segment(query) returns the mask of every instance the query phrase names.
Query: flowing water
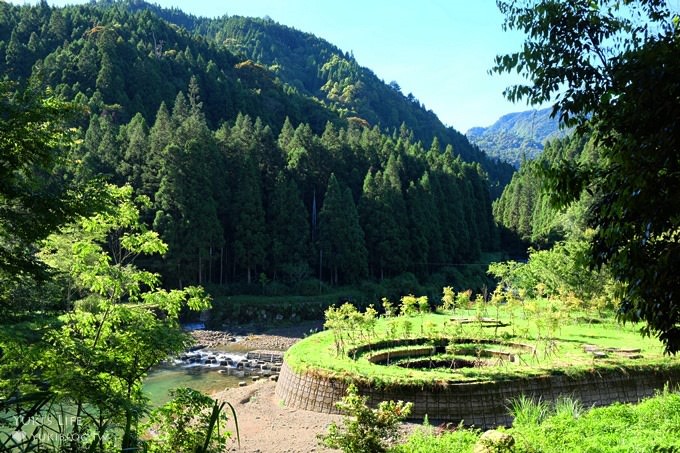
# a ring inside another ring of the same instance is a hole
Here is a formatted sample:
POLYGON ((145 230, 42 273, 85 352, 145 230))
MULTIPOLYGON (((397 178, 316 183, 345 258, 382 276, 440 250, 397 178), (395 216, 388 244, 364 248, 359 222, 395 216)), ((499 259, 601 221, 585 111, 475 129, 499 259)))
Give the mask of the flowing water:
POLYGON ((185 353, 174 359, 168 360, 150 372, 144 383, 144 390, 149 394, 151 405, 160 406, 171 399, 170 390, 180 387, 189 387, 207 394, 211 394, 215 392, 238 386, 239 382, 244 380, 245 374, 237 369, 237 364, 246 357, 245 352, 233 352, 220 348, 220 350, 204 349, 185 353))

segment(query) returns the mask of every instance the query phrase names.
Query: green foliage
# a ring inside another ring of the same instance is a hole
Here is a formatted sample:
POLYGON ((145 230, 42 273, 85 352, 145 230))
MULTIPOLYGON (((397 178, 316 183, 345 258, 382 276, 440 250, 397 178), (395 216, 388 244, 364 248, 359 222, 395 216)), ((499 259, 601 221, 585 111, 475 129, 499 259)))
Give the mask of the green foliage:
POLYGON ((678 113, 676 98, 680 88, 679 77, 680 67, 675 56, 680 45, 677 15, 661 0, 628 1, 623 9, 618 1, 604 0, 593 2, 537 0, 525 2, 499 2, 500 9, 506 16, 505 28, 524 30, 529 35, 521 52, 497 57, 495 72, 518 71, 534 84, 510 87, 505 94, 511 99, 527 99, 531 104, 554 100, 553 111, 564 125, 578 125, 578 133, 593 132, 598 157, 585 164, 573 161, 545 167, 544 172, 553 203, 563 208, 587 191, 593 198, 586 216, 587 224, 596 231, 590 241, 588 261, 592 267, 608 266, 615 279, 622 283, 619 316, 624 321, 646 321, 642 333, 657 335, 666 344, 668 353, 680 351, 680 312, 677 301, 678 281, 668 273, 678 264, 678 200, 673 194, 658 187, 678 187, 677 159, 678 127, 674 120, 678 113))
POLYGON ((319 236, 321 249, 331 273, 331 282, 337 284, 340 280, 340 270, 344 270, 344 280, 353 282, 366 275, 367 252, 364 243, 364 233, 359 224, 359 217, 349 188, 345 188, 339 183, 334 174, 331 174, 324 199, 323 207, 319 216, 320 229, 319 236))
POLYGON ((444 126, 415 100, 384 84, 347 54, 321 40, 266 20, 238 18, 198 19, 137 2, 105 3, 57 8, 6 5, 0 44, 12 41, 11 59, 0 58, 0 66, 18 62, 17 76, 86 105, 90 118, 73 121, 85 137, 58 167, 62 181, 86 181, 95 175, 117 185, 129 184, 152 201, 142 212, 143 221, 160 233, 169 248, 163 258, 144 258, 144 264, 161 271, 164 285, 252 283, 261 272, 274 282, 293 286, 312 276, 333 284, 394 277, 408 271, 423 280, 449 263, 478 262, 481 252, 499 248, 489 202, 508 179, 512 169, 485 157, 459 133, 444 126), (359 218, 346 241, 348 251, 329 250, 329 240, 350 230, 331 228, 321 244, 323 198, 333 173, 341 187, 342 207, 358 206, 359 218), (39 52, 21 51, 30 40, 38 43, 39 52), (290 52, 289 42, 297 42, 299 52, 290 52), (375 184, 363 185, 369 173, 375 184))
POLYGON ((396 439, 400 422, 408 416, 412 409, 413 403, 386 401, 380 402, 376 410, 367 406, 368 397, 358 395, 358 390, 354 384, 350 384, 347 389, 347 395, 337 403, 337 408, 348 416, 343 419, 342 427, 333 422, 328 429, 328 433, 319 437, 324 446, 341 450, 347 453, 374 453, 387 451, 387 443, 396 439))
POLYGON ((540 399, 536 400, 523 395, 510 401, 510 406, 509 411, 513 418, 513 427, 519 427, 531 425, 539 425, 550 415, 550 404, 547 402, 540 399))
POLYGON ((500 198, 493 202, 493 215, 498 222, 525 242, 544 247, 571 235, 578 234, 584 229, 586 209, 590 197, 584 195, 583 200, 560 209, 556 208, 551 202, 550 187, 544 175, 544 168, 562 165, 567 161, 586 163, 593 159, 593 142, 587 138, 575 134, 570 136, 547 143, 543 154, 534 161, 525 163, 513 177, 509 185, 505 187, 500 198))
POLYGON ((401 306, 400 311, 402 315, 407 316, 413 316, 419 312, 419 307, 418 298, 412 295, 408 295, 401 298, 401 306))
POLYGON ((101 193, 92 185, 79 185, 62 177, 58 169, 59 164, 63 164, 66 152, 72 143, 73 130, 68 128, 67 121, 77 113, 75 104, 62 101, 51 92, 44 92, 34 87, 20 88, 8 81, 0 81, 0 179, 0 272, 3 280, 11 280, 27 274, 44 280, 47 276, 45 267, 34 257, 34 243, 45 238, 60 227, 81 215, 86 215, 98 207, 95 201, 101 193))
MULTIPOLYGON (((597 317, 607 309, 614 307, 616 300, 616 289, 618 285, 606 268, 595 270, 588 269, 584 263, 588 246, 585 238, 574 238, 563 243, 557 243, 552 249, 536 251, 531 250, 527 263, 508 262, 494 263, 489 266, 489 273, 498 279, 500 289, 509 296, 521 300, 527 297, 546 297, 561 303, 566 311, 579 312, 589 312, 591 316, 597 317)), ((549 322, 557 316, 556 312, 552 314, 546 312, 543 321, 549 322)))
POLYGON ((382 297, 382 305, 385 315, 385 317, 391 318, 396 316, 397 314, 397 309, 386 297, 382 297))
POLYGON ((467 307, 469 304, 471 300, 472 291, 469 289, 467 290, 458 292, 456 295, 455 302, 456 307, 463 308, 467 307))
POLYGON ((617 404, 604 408, 592 409, 584 413, 573 414, 568 411, 559 412, 544 419, 540 425, 530 424, 517 428, 523 434, 517 437, 520 451, 528 450, 537 445, 543 445, 542 451, 558 451, 558 448, 578 448, 584 451, 595 448, 600 451, 673 451, 679 447, 677 436, 673 435, 670 426, 677 421, 677 410, 679 398, 677 393, 665 393, 637 404, 617 404))
POLYGON ((269 223, 271 230, 271 264, 274 268, 274 275, 282 274, 283 280, 295 283, 308 275, 310 271, 308 263, 310 249, 309 224, 307 213, 294 180, 282 172, 278 175, 269 207, 269 223))
POLYGON ((448 286, 443 288, 443 294, 441 299, 442 303, 442 308, 446 311, 450 311, 455 312, 456 305, 455 294, 453 287, 448 286))
MULTIPOLYGON (((550 408, 538 408, 536 404, 525 398, 525 413, 532 413, 523 423, 515 422, 507 432, 515 438, 514 452, 532 452, 539 451, 548 453, 568 451, 595 451, 602 452, 641 451, 677 451, 680 447, 676 429, 680 412, 680 395, 676 392, 664 392, 637 404, 615 404, 611 406, 582 411, 577 400, 565 400, 556 404, 554 411, 550 408)), ((427 428, 413 433, 404 444, 394 447, 389 451, 400 452, 472 452, 475 444, 480 435, 478 431, 460 428, 440 433, 427 428)))
POLYGON ((377 311, 370 305, 363 314, 355 306, 350 303, 345 303, 338 307, 332 306, 327 309, 324 314, 325 319, 324 328, 333 332, 334 337, 335 351, 338 356, 346 352, 346 346, 354 344, 358 340, 369 341, 370 337, 374 335, 375 324, 377 319, 377 311))
POLYGON ((466 429, 461 426, 457 427, 450 431, 440 431, 428 425, 422 427, 418 427, 406 440, 403 444, 396 445, 389 449, 388 452, 399 453, 438 453, 461 452, 471 452, 479 436, 479 432, 470 429, 466 429))
POLYGON ((179 388, 171 391, 173 399, 163 406, 152 411, 144 427, 149 433, 150 438, 144 445, 145 451, 153 453, 160 453, 170 451, 181 453, 204 453, 225 451, 227 440, 231 437, 231 433, 225 429, 228 418, 224 410, 226 405, 232 410, 238 436, 238 422, 233 407, 228 402, 219 402, 191 388, 179 388))
POLYGON ((511 176, 510 167, 478 154, 461 133, 449 128, 443 127, 434 114, 426 110, 412 94, 405 95, 393 84, 388 85, 379 80, 371 71, 358 65, 353 56, 314 36, 300 33, 293 29, 267 19, 231 17, 211 27, 210 35, 233 50, 272 69, 282 82, 301 94, 317 98, 344 118, 354 118, 366 124, 381 124, 386 130, 393 131, 404 139, 411 137, 416 141, 430 143, 437 138, 445 148, 449 144, 467 161, 480 162, 495 187, 497 180, 501 188, 511 176))
POLYGON ((68 309, 41 329, 36 338, 4 338, 3 347, 33 351, 23 357, 12 355, 4 357, 0 371, 3 381, 3 404, 8 403, 20 415, 37 415, 43 411, 42 405, 34 406, 31 399, 37 396, 41 401, 70 404, 75 412, 74 425, 69 428, 75 433, 74 443, 82 441, 81 447, 102 450, 106 437, 113 438, 116 428, 121 432, 120 448, 132 448, 137 445, 138 425, 149 403, 142 392, 142 382, 148 371, 170 355, 180 352, 188 345, 189 339, 179 326, 178 315, 183 306, 197 311, 209 308, 209 300, 201 288, 190 287, 168 291, 159 288, 159 275, 137 268, 133 263, 139 256, 164 252, 168 248, 156 235, 139 223, 139 208, 132 198, 131 187, 118 188, 108 185, 110 204, 106 210, 66 227, 46 240, 39 258, 59 273, 58 283, 64 290, 68 309), (23 370, 18 374, 11 372, 17 365, 23 370))

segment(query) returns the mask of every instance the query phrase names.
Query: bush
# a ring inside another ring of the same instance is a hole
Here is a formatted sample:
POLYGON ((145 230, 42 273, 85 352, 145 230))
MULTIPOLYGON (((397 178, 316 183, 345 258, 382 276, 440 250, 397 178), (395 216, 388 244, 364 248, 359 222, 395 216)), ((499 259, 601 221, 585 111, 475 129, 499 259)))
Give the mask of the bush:
POLYGON ((413 404, 409 403, 389 401, 380 403, 377 409, 372 409, 367 406, 367 397, 359 395, 355 384, 350 384, 347 390, 347 395, 335 405, 349 416, 344 418, 342 426, 332 423, 327 434, 318 436, 324 446, 335 449, 340 449, 346 453, 377 453, 387 451, 387 443, 396 439, 399 425, 411 412, 413 404))
POLYGON ((294 288, 296 294, 302 296, 313 296, 317 295, 322 294, 328 291, 328 286, 324 283, 315 278, 308 278, 297 283, 294 288))
POLYGON ((194 453, 222 452, 226 447, 226 442, 232 433, 225 430, 224 426, 228 419, 224 411, 224 406, 228 405, 231 409, 235 422, 238 435, 238 425, 235 412, 232 406, 225 402, 221 403, 191 388, 178 388, 171 392, 173 399, 151 413, 146 427, 153 437, 146 442, 145 450, 151 453, 161 452, 194 453))

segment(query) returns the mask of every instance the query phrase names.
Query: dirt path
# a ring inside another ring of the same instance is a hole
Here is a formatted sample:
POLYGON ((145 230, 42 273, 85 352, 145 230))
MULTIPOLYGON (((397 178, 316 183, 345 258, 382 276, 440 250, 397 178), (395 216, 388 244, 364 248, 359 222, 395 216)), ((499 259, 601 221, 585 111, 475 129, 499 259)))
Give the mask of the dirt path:
MULTIPOLYGON (((239 449, 234 435, 229 450, 247 453, 312 452, 326 452, 333 451, 318 445, 317 434, 324 433, 331 422, 341 420, 341 416, 288 408, 282 405, 275 396, 275 387, 276 383, 268 380, 261 380, 243 387, 230 389, 215 395, 221 400, 228 401, 234 406, 238 418, 241 444, 239 449)), ((230 430, 234 433, 234 426, 230 423, 230 430)))

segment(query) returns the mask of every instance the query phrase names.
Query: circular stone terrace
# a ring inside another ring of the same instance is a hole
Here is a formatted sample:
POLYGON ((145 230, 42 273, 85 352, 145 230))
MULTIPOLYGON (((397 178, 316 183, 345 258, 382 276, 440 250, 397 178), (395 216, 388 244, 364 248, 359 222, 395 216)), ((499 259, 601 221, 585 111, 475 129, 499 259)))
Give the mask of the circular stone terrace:
MULTIPOLYGON (((475 333, 482 336, 446 336, 440 331, 432 337, 425 337, 370 340, 364 336, 352 346, 338 351, 337 337, 329 330, 307 338, 293 346, 286 354, 275 392, 286 406, 327 413, 339 413, 335 405, 345 394, 348 384, 355 383, 362 395, 368 396, 369 405, 376 406, 382 400, 400 400, 414 403, 411 419, 421 420, 426 416, 431 420, 459 423, 485 428, 511 424, 512 419, 508 413, 509 402, 521 395, 545 401, 554 401, 565 395, 579 400, 586 407, 607 405, 616 402, 637 402, 667 385, 675 386, 680 383, 680 366, 676 360, 655 352, 655 345, 643 341, 635 331, 629 337, 632 344, 642 343, 642 347, 611 347, 604 340, 597 344, 578 340, 579 335, 567 333, 560 338, 542 342, 511 338, 507 331, 501 338, 498 327, 508 328, 508 324, 486 319, 485 323, 478 322, 475 333)), ((436 331, 437 326, 456 324, 457 334, 466 333, 459 328, 466 321, 437 315, 428 315, 429 328, 436 331)), ((599 339, 606 340, 608 330, 602 326, 594 326, 581 335, 581 340, 599 339)), ((388 321, 380 319, 371 339, 379 338, 381 326, 389 331, 388 321)), ((419 318, 412 318, 410 322, 417 324, 419 318)))

